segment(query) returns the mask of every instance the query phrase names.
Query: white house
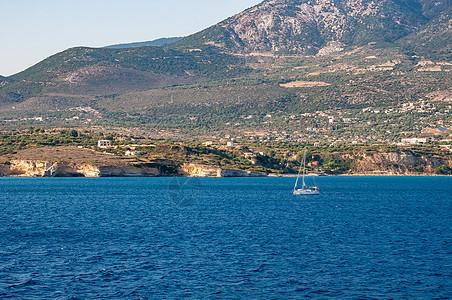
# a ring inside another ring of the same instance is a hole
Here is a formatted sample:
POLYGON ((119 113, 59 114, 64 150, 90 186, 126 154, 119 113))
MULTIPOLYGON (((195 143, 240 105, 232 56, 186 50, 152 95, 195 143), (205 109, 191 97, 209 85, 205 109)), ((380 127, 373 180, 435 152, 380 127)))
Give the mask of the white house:
POLYGON ((127 150, 126 152, 125 150, 125 155, 128 156, 134 156, 138 154, 139 154, 139 152, 134 150, 127 150))
POLYGON ((234 146, 234 142, 230 141, 228 141, 227 144, 228 147, 233 147, 234 146))
POLYGON ((413 137, 411 138, 402 138, 401 142, 404 144, 410 144, 414 145, 419 144, 426 143, 430 142, 431 139, 427 137, 413 137))
POLYGON ((246 158, 255 157, 256 155, 252 152, 245 152, 244 155, 246 158))
POLYGON ((107 140, 99 140, 98 143, 98 147, 101 148, 106 148, 111 147, 111 141, 107 140))

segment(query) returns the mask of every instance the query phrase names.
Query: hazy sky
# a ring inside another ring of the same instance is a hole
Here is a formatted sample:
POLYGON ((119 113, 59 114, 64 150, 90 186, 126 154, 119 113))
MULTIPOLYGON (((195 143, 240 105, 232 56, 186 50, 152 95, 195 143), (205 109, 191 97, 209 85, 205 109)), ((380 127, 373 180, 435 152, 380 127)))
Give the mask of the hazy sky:
POLYGON ((199 31, 261 2, 261 0, 122 0, 0 0, 0 75, 8 76, 23 70, 49 56, 74 46, 82 46, 99 47, 114 44, 132 42, 147 41, 163 37, 185 36, 199 31))

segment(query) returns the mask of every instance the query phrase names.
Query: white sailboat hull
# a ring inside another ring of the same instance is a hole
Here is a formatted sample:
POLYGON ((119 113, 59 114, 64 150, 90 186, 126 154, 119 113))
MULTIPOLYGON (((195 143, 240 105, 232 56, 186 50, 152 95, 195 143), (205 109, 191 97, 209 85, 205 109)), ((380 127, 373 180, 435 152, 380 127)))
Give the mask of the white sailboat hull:
POLYGON ((294 190, 293 193, 295 195, 319 195, 319 190, 315 189, 296 189, 298 190, 294 190))

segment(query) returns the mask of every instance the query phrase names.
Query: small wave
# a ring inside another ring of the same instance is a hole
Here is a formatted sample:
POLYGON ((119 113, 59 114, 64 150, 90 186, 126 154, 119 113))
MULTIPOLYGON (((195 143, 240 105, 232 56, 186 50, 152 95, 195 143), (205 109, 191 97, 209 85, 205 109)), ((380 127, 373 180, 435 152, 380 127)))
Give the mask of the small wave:
POLYGON ((12 288, 23 287, 32 286, 41 285, 42 283, 41 281, 33 279, 29 279, 29 280, 16 284, 11 284, 13 285, 8 286, 8 288, 12 288))

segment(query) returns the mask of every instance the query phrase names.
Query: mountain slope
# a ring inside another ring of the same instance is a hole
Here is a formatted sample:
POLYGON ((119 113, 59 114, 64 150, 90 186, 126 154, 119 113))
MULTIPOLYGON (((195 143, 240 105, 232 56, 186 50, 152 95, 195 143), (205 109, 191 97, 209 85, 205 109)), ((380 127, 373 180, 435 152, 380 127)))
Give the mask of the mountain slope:
POLYGON ((422 5, 415 0, 400 1, 336 0, 268 0, 260 4, 207 29, 173 44, 179 47, 188 47, 201 44, 214 45, 226 52, 243 53, 261 52, 284 53, 315 54, 329 42, 334 41, 349 45, 362 45, 372 42, 392 42, 415 31, 429 20, 422 13, 422 5))
POLYGON ((1 87, 7 84, 8 83, 8 79, 5 77, 0 75, 0 87, 1 87))
POLYGON ((157 137, 178 135, 187 137, 212 136, 266 136, 284 139, 290 137, 333 140, 342 137, 374 141, 400 138, 405 135, 420 135, 440 124, 442 129, 452 125, 449 105, 452 98, 452 63, 447 61, 450 57, 450 10, 438 15, 427 3, 437 3, 441 6, 444 0, 306 0, 269 0, 201 32, 166 46, 117 49, 72 48, 57 54, 26 70, 9 78, 0 91, 0 128, 18 129, 32 126, 96 128, 115 127, 126 130, 139 129, 141 134, 153 133, 157 137), (431 21, 426 15, 436 15, 431 21))
POLYGON ((72 48, 52 56, 30 68, 11 77, 15 82, 4 87, 0 96, 13 92, 25 98, 42 94, 57 93, 92 95, 106 95, 116 93, 130 92, 154 88, 160 88, 168 86, 193 83, 216 78, 229 77, 248 72, 244 67, 241 59, 225 54, 220 54, 206 47, 197 51, 179 51, 157 47, 142 47, 138 48, 116 49, 72 48))
POLYGON ((10 78, 6 77, 0 75, 0 106, 3 105, 13 103, 19 101, 22 97, 17 93, 13 91, 6 91, 6 87, 8 87, 14 81, 10 78))
POLYGON ((429 58, 441 58, 449 60, 452 60, 452 8, 451 8, 441 14, 419 30, 401 39, 399 42, 404 49, 429 58))
POLYGON ((423 13, 427 18, 431 19, 436 17, 436 16, 452 7, 452 0, 419 0, 419 4, 423 7, 421 9, 423 13))
POLYGON ((151 46, 158 47, 173 43, 177 41, 182 39, 184 37, 174 37, 170 38, 162 38, 150 41, 142 42, 127 43, 112 45, 104 47, 105 48, 115 49, 132 48, 151 46))

